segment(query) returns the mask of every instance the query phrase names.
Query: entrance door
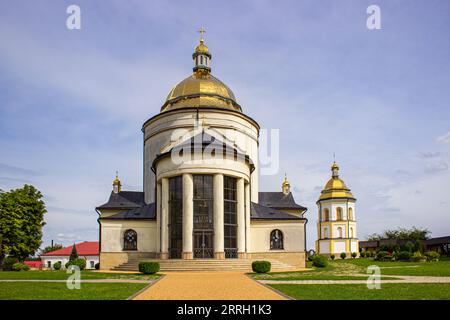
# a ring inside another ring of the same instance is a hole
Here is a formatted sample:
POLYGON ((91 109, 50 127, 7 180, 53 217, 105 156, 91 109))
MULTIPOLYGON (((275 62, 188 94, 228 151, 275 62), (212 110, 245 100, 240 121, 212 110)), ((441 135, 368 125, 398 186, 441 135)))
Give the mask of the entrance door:
POLYGON ((200 231, 198 232, 194 232, 194 258, 205 259, 209 258, 213 258, 213 234, 212 232, 204 231, 200 231))

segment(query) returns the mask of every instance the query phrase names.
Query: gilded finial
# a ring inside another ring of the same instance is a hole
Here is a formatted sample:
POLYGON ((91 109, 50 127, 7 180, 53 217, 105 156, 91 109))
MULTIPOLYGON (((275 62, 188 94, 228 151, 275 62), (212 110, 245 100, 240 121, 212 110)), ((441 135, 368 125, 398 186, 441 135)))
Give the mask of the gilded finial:
POLYGON ((285 176, 284 179, 282 183, 282 192, 286 195, 288 195, 290 192, 290 184, 288 180, 287 179, 287 175, 285 172, 285 176))
POLYGON ((204 33, 206 33, 206 31, 203 27, 199 27, 201 28, 197 31, 199 32, 201 36, 200 38, 200 42, 203 42, 204 40, 204 33))

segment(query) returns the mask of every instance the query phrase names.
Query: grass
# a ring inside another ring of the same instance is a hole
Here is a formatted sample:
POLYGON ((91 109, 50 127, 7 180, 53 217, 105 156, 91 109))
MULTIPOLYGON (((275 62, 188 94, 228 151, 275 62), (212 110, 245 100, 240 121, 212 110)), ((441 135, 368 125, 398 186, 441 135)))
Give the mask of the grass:
POLYGON ((366 273, 367 266, 374 265, 380 267, 382 275, 390 275, 413 276, 450 276, 450 262, 449 260, 434 262, 386 262, 376 261, 368 258, 364 259, 338 260, 333 263, 342 266, 350 266, 359 268, 360 273, 366 273))
MULTIPOLYGON (((0 271, 0 279, 9 280, 23 279, 42 280, 65 280, 71 275, 65 272, 67 271, 43 270, 35 270, 31 271, 22 272, 12 271, 0 271)), ((157 274, 153 275, 136 274, 112 273, 106 273, 96 272, 85 270, 81 272, 81 280, 92 279, 122 279, 145 280, 150 280, 155 279, 159 277, 157 274)))
POLYGON ((450 299, 450 284, 382 284, 380 290, 374 289, 370 290, 364 285, 337 284, 329 285, 287 285, 281 284, 279 285, 270 285, 274 288, 298 300, 431 300, 450 299))
POLYGON ((328 265, 324 268, 315 268, 309 261, 307 267, 312 270, 296 272, 277 272, 265 274, 250 274, 254 279, 261 280, 352 280, 367 279, 367 276, 362 276, 367 274, 367 267, 373 265, 379 266, 381 270, 382 279, 397 279, 395 276, 450 276, 450 260, 434 262, 380 262, 365 257, 360 259, 350 259, 329 261, 328 265), (394 276, 394 277, 383 277, 385 276, 394 276))
POLYGON ((135 293, 144 288, 148 284, 142 283, 81 283, 81 289, 68 290, 65 283, 37 283, 15 282, 0 282, 0 300, 123 300, 135 293))

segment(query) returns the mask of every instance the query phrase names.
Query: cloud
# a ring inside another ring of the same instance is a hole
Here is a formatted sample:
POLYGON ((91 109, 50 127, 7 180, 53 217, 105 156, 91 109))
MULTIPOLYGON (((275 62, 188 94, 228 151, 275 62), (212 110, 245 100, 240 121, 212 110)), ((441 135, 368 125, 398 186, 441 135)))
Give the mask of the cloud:
POLYGON ((440 136, 436 139, 438 143, 446 144, 450 143, 450 132, 449 132, 445 134, 441 136, 440 136))

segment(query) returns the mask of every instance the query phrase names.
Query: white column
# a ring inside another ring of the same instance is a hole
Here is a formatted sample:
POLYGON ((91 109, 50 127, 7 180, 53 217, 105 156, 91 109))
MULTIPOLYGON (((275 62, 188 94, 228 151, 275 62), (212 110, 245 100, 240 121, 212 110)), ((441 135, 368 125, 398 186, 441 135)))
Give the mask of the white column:
POLYGON ((183 184, 183 248, 182 259, 193 259, 193 179, 192 174, 183 174, 182 178, 183 184))
POLYGON ((250 251, 250 220, 251 210, 250 189, 250 184, 248 183, 246 184, 245 185, 245 225, 246 229, 245 231, 246 237, 245 235, 246 240, 246 244, 245 249, 246 247, 246 254, 247 258, 250 251))
POLYGON ((214 209, 214 257, 217 259, 225 259, 224 248, 224 178, 223 174, 215 174, 213 178, 214 209))
POLYGON ((237 181, 237 221, 238 225, 237 230, 237 240, 238 254, 239 258, 245 258, 245 199, 244 178, 238 178, 237 181))
POLYGON ((157 224, 156 237, 156 251, 159 255, 161 252, 161 183, 158 182, 156 186, 156 194, 157 192, 156 199, 156 220, 157 224))
POLYGON ((168 251, 169 241, 169 187, 169 183, 168 178, 162 178, 161 185, 161 248, 160 259, 168 259, 169 257, 168 251))

